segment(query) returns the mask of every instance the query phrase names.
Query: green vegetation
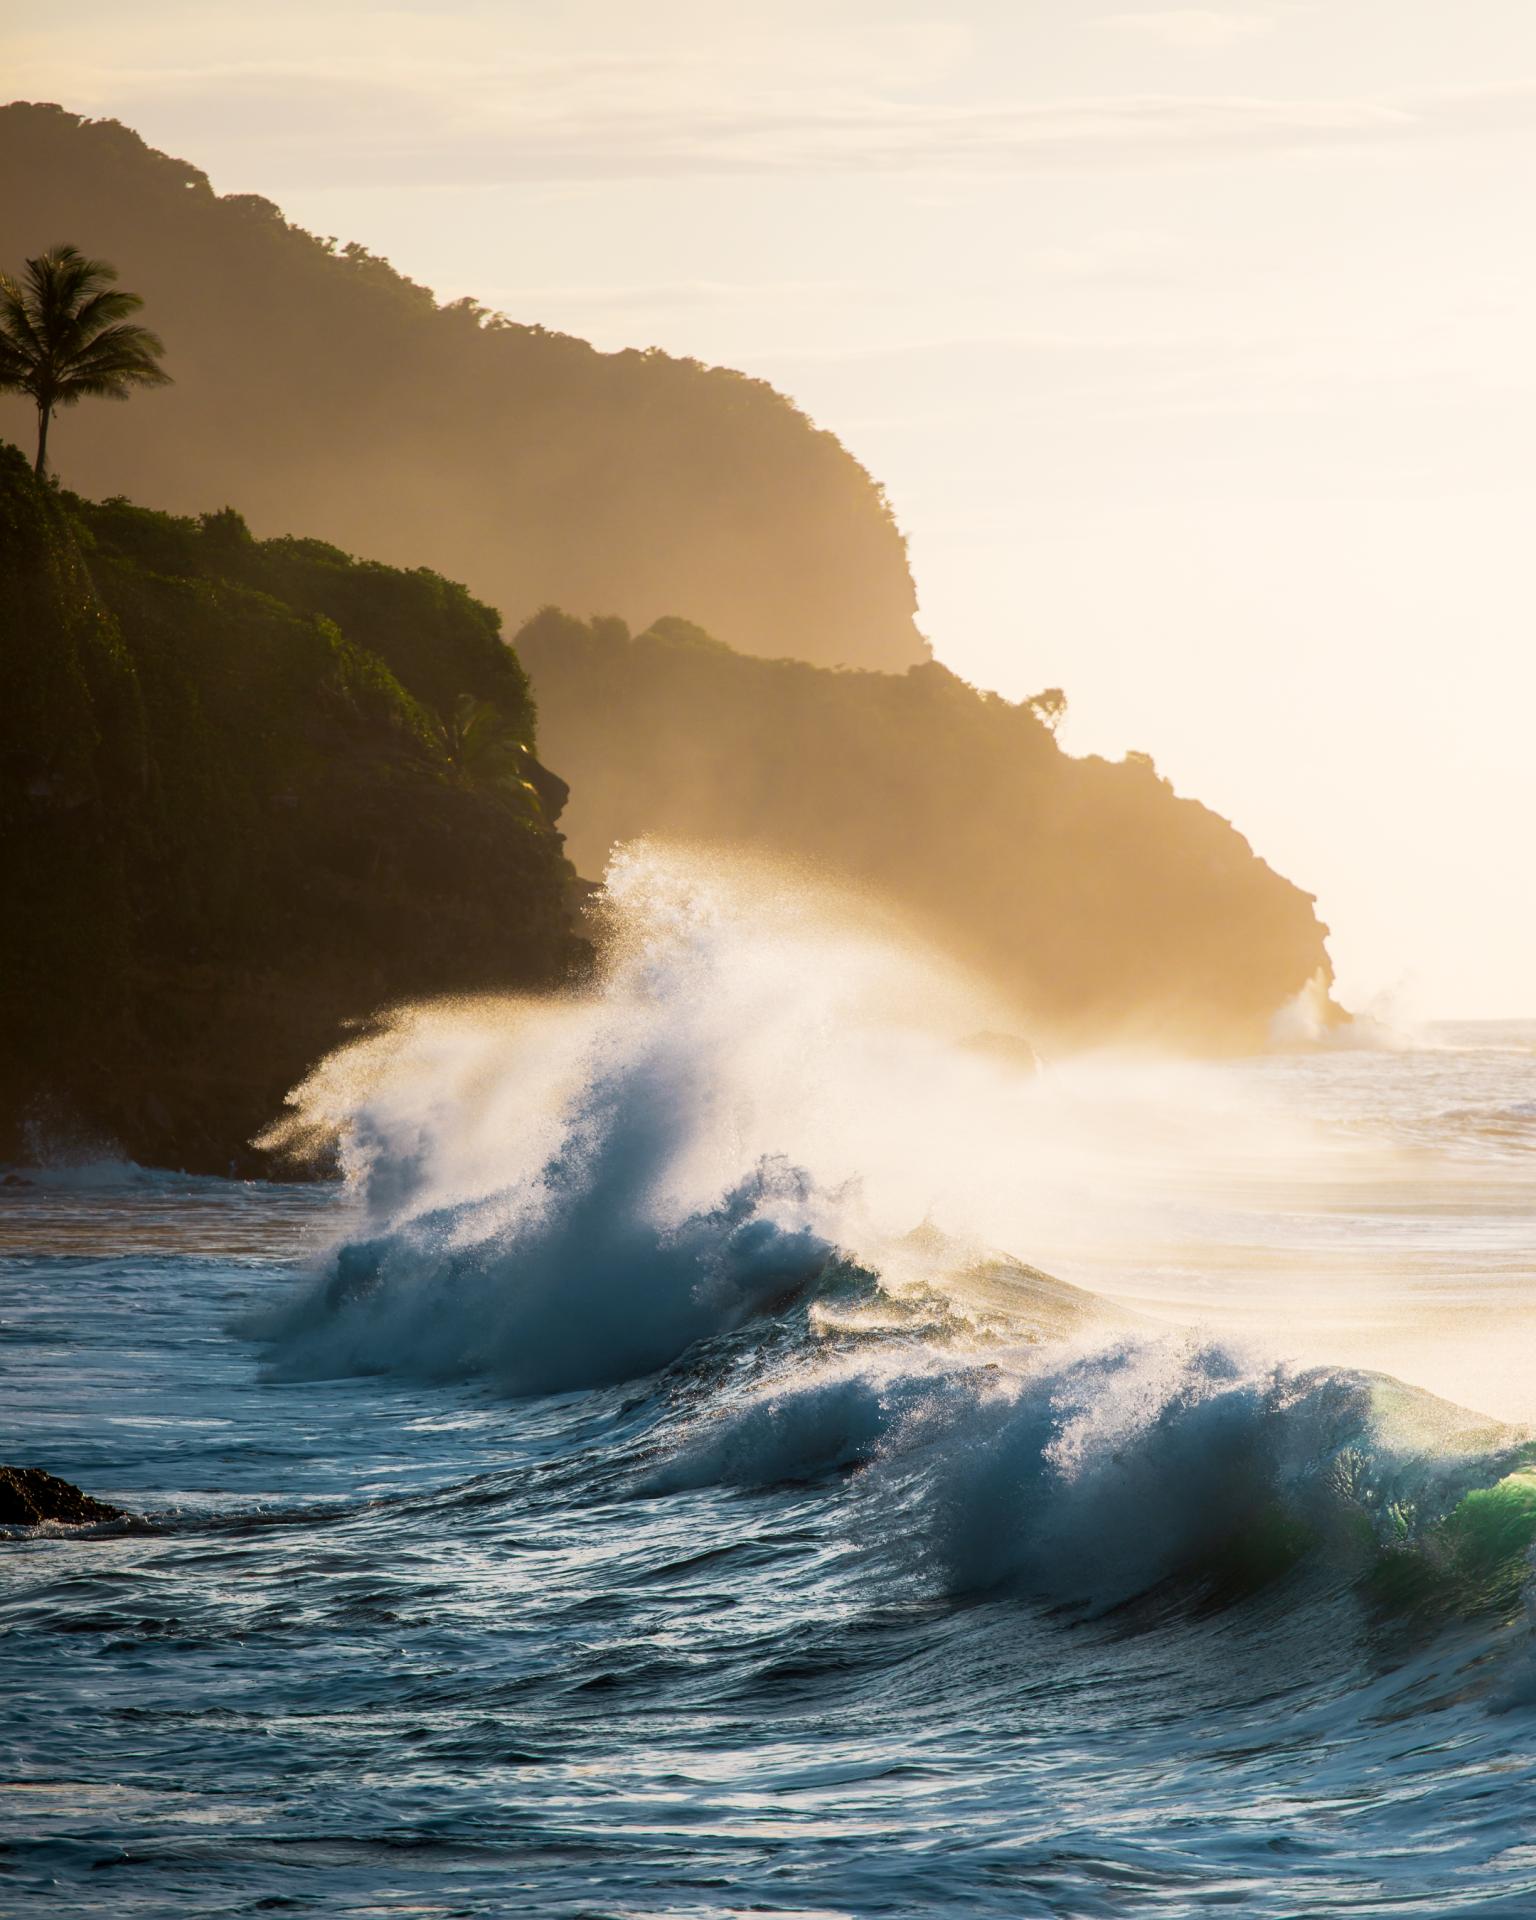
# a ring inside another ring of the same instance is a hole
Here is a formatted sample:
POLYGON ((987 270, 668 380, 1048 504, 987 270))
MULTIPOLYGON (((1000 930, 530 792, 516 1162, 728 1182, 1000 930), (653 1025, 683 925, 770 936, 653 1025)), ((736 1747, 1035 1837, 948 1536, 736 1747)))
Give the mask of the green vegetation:
POLYGON ((514 641, 539 693, 544 744, 574 784, 567 830, 580 870, 597 873, 612 842, 650 833, 743 846, 793 859, 886 895, 932 939, 978 967, 1009 996, 1028 1032, 1067 1043, 1136 1037, 1195 1049, 1264 1046, 1271 1016, 1330 964, 1311 898, 1273 872, 1223 818, 1175 793, 1144 754, 1115 763, 1063 754, 1052 735, 1063 701, 1054 688, 1019 706, 975 689, 934 663, 895 676, 740 656, 685 621, 664 620, 632 639, 620 620, 584 622, 547 608, 514 641))
POLYGON ((0 272, 0 391, 25 394, 37 411, 36 477, 46 472, 48 431, 54 411, 88 397, 127 399, 134 388, 169 384, 170 376, 157 364, 164 348, 157 336, 129 318, 144 305, 140 297, 115 287, 116 271, 106 262, 86 259, 72 246, 63 246, 27 260, 20 281, 0 272))
POLYGON ((554 983, 585 955, 566 911, 571 872, 553 822, 565 789, 534 757, 534 711, 526 678, 490 610, 438 574, 359 563, 320 541, 256 541, 232 511, 181 520, 112 500, 98 506, 37 483, 20 453, 0 445, 0 593, 8 639, 0 657, 0 835, 8 885, 0 926, 0 1159, 26 1154, 28 1125, 80 1128, 151 1162, 211 1170, 258 1164, 244 1147, 306 1067, 354 1021, 400 999, 436 993, 554 983), (471 733, 496 751, 464 752, 466 702, 472 703, 471 733))
MULTIPOLYGON (((677 605, 746 652, 780 653, 785 635, 814 660, 901 669, 925 656, 903 541, 880 489, 846 449, 764 382, 653 350, 600 354, 585 342, 498 317, 465 300, 446 307, 362 248, 307 234, 254 195, 218 196, 196 168, 155 151, 117 122, 88 122, 55 106, 18 103, 0 109, 0 260, 23 257, 66 232, 130 267, 170 347, 177 384, 153 402, 151 431, 116 408, 82 411, 57 438, 55 461, 71 485, 94 496, 117 493, 185 513, 228 499, 263 533, 302 530, 385 560, 406 552, 461 580, 515 621, 549 600, 578 608, 613 607, 637 622, 677 605)), ((0 401, 0 433, 20 434, 22 421, 0 401)))

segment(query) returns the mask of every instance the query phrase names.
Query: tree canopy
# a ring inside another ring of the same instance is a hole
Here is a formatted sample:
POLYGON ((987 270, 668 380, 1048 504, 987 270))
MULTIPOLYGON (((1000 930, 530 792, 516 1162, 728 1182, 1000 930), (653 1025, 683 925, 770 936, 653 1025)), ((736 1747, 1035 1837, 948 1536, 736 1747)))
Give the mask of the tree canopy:
POLYGON ((0 443, 0 600, 8 614, 0 657, 0 862, 7 892, 0 920, 0 1160, 25 1154, 27 1125, 64 1119, 141 1160, 217 1172, 255 1164, 244 1143, 275 1116, 288 1089, 349 1027, 401 999, 481 989, 552 986, 582 957, 569 912, 571 874, 554 821, 565 786, 536 761, 529 686, 491 611, 440 575, 358 562, 319 541, 258 541, 229 509, 183 520, 116 501, 94 504, 34 480, 21 453, 0 443), (454 753, 447 737, 464 717, 486 750, 454 753))

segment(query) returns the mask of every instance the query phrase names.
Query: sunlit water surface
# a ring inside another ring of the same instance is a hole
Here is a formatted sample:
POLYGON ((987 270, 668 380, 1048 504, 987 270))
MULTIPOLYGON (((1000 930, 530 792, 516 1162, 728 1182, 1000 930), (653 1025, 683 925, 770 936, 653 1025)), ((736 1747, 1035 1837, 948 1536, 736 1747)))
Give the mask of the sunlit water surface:
POLYGON ((415 1121, 407 1179, 383 1148, 349 1187, 262 1187, 96 1167, 0 1191, 0 1459, 40 1464, 145 1517, 142 1524, 0 1542, 0 1911, 121 1916, 258 1914, 1303 1916, 1536 1914, 1536 1693, 1520 1579, 1525 1533, 1467 1548, 1466 1490, 1521 1483, 1536 1301, 1536 1027, 1442 1030, 1404 1051, 1329 1052, 1206 1069, 1104 1062, 1052 1067, 1007 1097, 1041 1106, 1046 1173, 1006 1249, 1110 1302, 1104 1313, 1019 1267, 978 1268, 947 1241, 964 1169, 912 1199, 911 1271, 882 1279, 870 1245, 899 1218, 868 1195, 828 1265, 829 1212, 781 1168, 724 1208, 653 1233, 639 1216, 658 1171, 629 1135, 681 1097, 659 1084, 654 1010, 640 1051, 610 1045, 534 1216, 518 1183, 426 1175, 415 1121), (1383 1384, 1386 1369, 1517 1430, 1383 1384), (544 1306, 502 1317, 503 1291, 545 1286, 544 1306), (1383 1548, 1426 1577, 1372 1583, 1383 1548), (647 1346, 651 1301, 676 1352, 647 1346))

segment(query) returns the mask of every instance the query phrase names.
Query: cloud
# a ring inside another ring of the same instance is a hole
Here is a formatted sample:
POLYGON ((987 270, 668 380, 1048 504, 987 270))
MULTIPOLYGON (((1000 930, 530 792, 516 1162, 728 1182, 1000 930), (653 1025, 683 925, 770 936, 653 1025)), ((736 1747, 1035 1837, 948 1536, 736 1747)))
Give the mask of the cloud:
MULTIPOLYGON (((1028 96, 1013 75, 1057 67, 986 60, 979 27, 930 17, 888 22, 905 10, 863 0, 839 24, 822 0, 753 0, 706 32, 703 0, 660 0, 639 12, 617 0, 574 0, 564 9, 507 8, 502 0, 463 0, 450 21, 432 0, 397 0, 385 11, 358 0, 266 0, 263 35, 253 44, 248 11, 227 0, 205 0, 191 34, 183 10, 152 0, 144 22, 103 0, 78 0, 87 39, 39 20, 7 49, 9 82, 20 92, 130 121, 158 145, 176 145, 225 184, 233 171, 268 188, 616 183, 671 178, 905 176, 936 194, 971 179, 1217 160, 1349 146, 1376 148, 1536 131, 1536 84, 1300 98, 1196 91, 1028 96), (978 98, 971 89, 984 72, 997 92, 978 98)), ((1265 34, 1286 18, 1281 0, 1139 8, 1130 0, 1104 0, 1076 17, 1110 33, 1199 53, 1265 34)), ((1075 14, 1080 0, 1031 0, 1042 21, 1075 14)))
MULTIPOLYGON (((374 67, 356 49, 344 69, 236 62, 174 72, 121 70, 84 100, 32 85, 32 93, 127 119, 158 145, 181 145, 225 183, 231 154, 273 192, 293 183, 334 187, 557 185, 770 175, 810 177, 906 175, 931 190, 952 181, 1210 161, 1353 146, 1386 149, 1424 142, 1536 132, 1536 84, 1374 96, 1294 97, 1207 93, 1138 93, 1046 99, 941 99, 843 73, 790 85, 734 67, 512 53, 478 66, 423 50, 420 61, 404 69, 394 57, 374 67)), ((1106 16, 1143 27, 1217 20, 1226 30, 1239 18, 1202 9, 1106 16)))
POLYGON ((1268 14, 1188 8, 1180 8, 1148 12, 1120 12, 1104 16, 1096 23, 1106 29, 1148 40, 1180 51, 1201 52, 1217 51, 1272 32, 1277 22, 1268 14))
MULTIPOLYGON (((331 183, 572 183, 670 177, 886 175, 988 177, 1173 163, 1354 146, 1384 149, 1429 141, 1536 132, 1536 86, 1392 98, 1278 99, 1253 96, 1134 95, 1037 103, 945 104, 853 97, 784 106, 774 101, 724 101, 651 108, 544 96, 536 102, 461 89, 445 100, 423 90, 402 98, 393 88, 358 92, 348 101, 298 76, 269 87, 241 77, 205 97, 204 112, 215 109, 224 139, 234 117, 259 119, 269 177, 291 172, 296 161, 310 180, 321 154, 331 183)), ((169 101, 135 103, 164 123, 169 101)))

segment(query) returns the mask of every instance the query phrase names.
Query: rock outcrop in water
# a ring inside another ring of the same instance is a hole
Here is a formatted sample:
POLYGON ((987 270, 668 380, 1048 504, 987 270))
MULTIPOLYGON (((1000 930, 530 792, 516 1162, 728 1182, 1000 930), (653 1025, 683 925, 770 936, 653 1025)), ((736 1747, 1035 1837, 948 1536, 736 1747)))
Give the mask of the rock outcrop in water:
POLYGON ((0 1161, 35 1157, 37 1131, 99 1142, 146 1163, 219 1173, 262 1169, 247 1145, 310 1065, 358 1022, 396 1000, 482 989, 551 986, 585 959, 567 904, 572 873, 553 822, 566 788, 533 757, 534 712, 526 680, 491 611, 439 575, 361 564, 316 541, 255 542, 232 512, 179 521, 116 501, 97 506, 36 483, 21 453, 0 444, 0 861, 7 895, 0 919, 0 1161))
POLYGON ((647 834, 716 842, 810 863, 814 870, 873 890, 909 914, 927 937, 980 968, 1011 997, 1024 1030, 1066 1043, 1143 1039, 1196 1050, 1263 1047, 1275 1012, 1332 969, 1312 897, 1273 871, 1225 819, 1174 792, 1144 754, 1116 763, 1067 755, 1031 708, 976 690, 934 662, 894 674, 830 671, 793 660, 747 659, 683 620, 667 619, 632 639, 621 620, 578 621, 551 608, 523 628, 515 642, 537 688, 545 743, 574 785, 566 828, 577 865, 598 872, 612 843, 647 834))
POLYGON ((36 1467, 0 1466, 0 1526, 38 1526, 49 1522, 73 1526, 93 1524, 125 1517, 122 1510, 92 1498, 79 1488, 36 1467))
MULTIPOLYGON (((788 635, 808 659, 901 669, 926 656, 904 544, 880 489, 849 452, 765 382, 656 351, 600 353, 584 341, 488 315, 468 301, 440 308, 431 294, 358 246, 338 247, 287 223, 276 206, 253 195, 218 196, 197 168, 154 150, 116 121, 89 122, 56 106, 15 103, 0 110, 0 264, 11 266, 63 239, 120 265, 147 302, 146 319, 164 337, 175 385, 132 408, 81 407, 53 435, 58 471, 89 495, 119 493, 185 514, 229 500, 262 532, 306 531, 383 560, 407 554, 461 580, 517 621, 547 602, 618 609, 637 622, 678 605, 748 652, 779 653, 788 635)), ((31 426, 24 402, 0 399, 0 432, 22 439, 31 426)))

